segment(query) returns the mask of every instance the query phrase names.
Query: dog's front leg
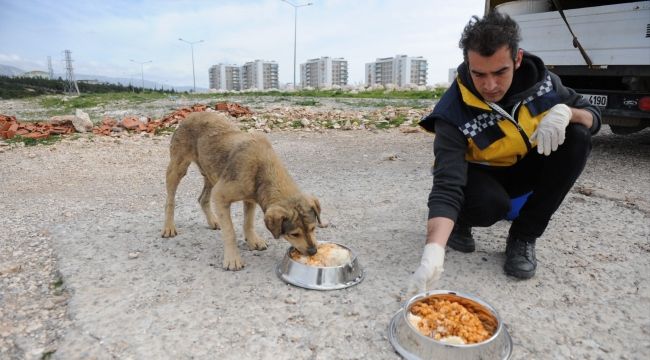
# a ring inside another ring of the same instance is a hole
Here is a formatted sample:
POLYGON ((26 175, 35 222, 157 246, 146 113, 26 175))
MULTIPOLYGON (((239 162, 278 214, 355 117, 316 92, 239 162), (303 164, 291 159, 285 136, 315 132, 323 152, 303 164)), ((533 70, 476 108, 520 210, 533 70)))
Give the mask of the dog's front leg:
MULTIPOLYGON (((227 270, 239 270, 243 268, 244 264, 242 260, 236 244, 236 237, 231 217, 230 209, 231 203, 223 199, 224 198, 217 193, 215 200, 215 205, 220 224, 221 224, 221 234, 224 245, 224 253, 223 268, 227 270)), ((213 195, 215 192, 213 189, 213 195)))
POLYGON ((184 176, 191 161, 172 151, 170 162, 166 172, 166 183, 167 195, 165 205, 165 221, 161 236, 164 237, 173 237, 177 235, 177 232, 174 221, 175 197, 179 183, 184 176))

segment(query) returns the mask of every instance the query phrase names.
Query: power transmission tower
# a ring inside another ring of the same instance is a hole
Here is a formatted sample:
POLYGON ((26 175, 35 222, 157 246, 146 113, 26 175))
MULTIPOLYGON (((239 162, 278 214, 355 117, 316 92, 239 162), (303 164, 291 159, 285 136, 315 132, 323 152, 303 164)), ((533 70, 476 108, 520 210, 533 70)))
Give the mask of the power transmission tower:
POLYGON ((71 54, 70 50, 65 50, 64 52, 65 56, 66 78, 64 85, 64 92, 67 94, 73 94, 80 95, 80 93, 74 74, 72 63, 71 54))
POLYGON ((49 79, 52 80, 54 79, 54 73, 52 65, 51 56, 47 56, 48 66, 48 71, 49 79))

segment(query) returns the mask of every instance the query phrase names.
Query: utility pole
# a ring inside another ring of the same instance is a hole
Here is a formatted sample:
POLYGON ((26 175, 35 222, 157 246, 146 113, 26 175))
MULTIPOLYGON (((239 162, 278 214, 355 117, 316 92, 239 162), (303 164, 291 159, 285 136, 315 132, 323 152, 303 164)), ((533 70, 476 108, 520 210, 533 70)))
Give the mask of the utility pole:
POLYGON ((51 56, 47 56, 48 68, 48 76, 50 80, 54 80, 54 73, 52 65, 51 56))
POLYGON ((132 59, 130 59, 130 61, 141 65, 141 73, 142 89, 143 93, 144 91, 144 83, 143 68, 144 64, 153 62, 152 61, 152 60, 141 62, 136 61, 132 59))
POLYGON ((191 47, 192 61, 193 81, 193 92, 196 93, 195 71, 194 62, 194 58, 193 45, 198 43, 202 43, 204 41, 202 40, 201 40, 193 42, 185 40, 181 38, 177 39, 179 40, 189 44, 191 47))
POLYGON ((313 3, 295 4, 287 0, 281 0, 284 2, 290 5, 294 8, 294 39, 293 74, 293 86, 294 90, 297 88, 296 83, 296 49, 297 29, 297 16, 298 12, 297 11, 299 7, 304 7, 313 5, 313 3))

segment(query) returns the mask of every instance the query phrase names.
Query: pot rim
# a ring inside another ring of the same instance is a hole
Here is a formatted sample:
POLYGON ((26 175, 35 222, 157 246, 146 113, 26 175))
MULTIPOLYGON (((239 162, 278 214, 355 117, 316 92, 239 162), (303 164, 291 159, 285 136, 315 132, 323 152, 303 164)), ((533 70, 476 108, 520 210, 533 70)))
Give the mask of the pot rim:
POLYGON ((290 255, 291 251, 295 249, 292 245, 289 247, 285 255, 292 263, 309 268, 326 269, 331 269, 342 268, 350 266, 356 262, 357 256, 353 250, 346 246, 336 242, 328 241, 320 241, 319 244, 334 244, 347 250, 350 254, 350 261, 344 264, 336 266, 311 266, 300 262, 293 259, 290 255))
POLYGON ((503 323, 498 313, 494 307, 488 303, 473 295, 451 290, 433 290, 417 294, 412 297, 402 305, 402 316, 408 327, 416 336, 427 341, 432 341, 437 344, 447 346, 462 348, 474 348, 484 346, 496 340, 503 330, 503 323), (419 330, 414 327, 408 319, 409 309, 416 301, 436 295, 454 295, 474 302, 488 310, 495 318, 497 322, 497 327, 491 337, 479 343, 467 344, 454 344, 442 342, 431 337, 421 334, 419 330))

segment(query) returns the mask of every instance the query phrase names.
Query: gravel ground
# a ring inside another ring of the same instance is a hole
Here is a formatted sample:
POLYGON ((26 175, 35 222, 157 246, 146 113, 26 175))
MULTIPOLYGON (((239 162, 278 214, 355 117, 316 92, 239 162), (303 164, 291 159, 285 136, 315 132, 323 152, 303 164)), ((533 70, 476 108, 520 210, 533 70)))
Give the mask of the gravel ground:
MULTIPOLYGON (((164 175, 168 159, 169 136, 82 137, 47 146, 0 146, 0 227, 0 359, 398 359, 386 337, 390 317, 401 307, 397 296, 419 261, 425 233, 426 199, 431 186, 432 138, 429 134, 391 131, 326 131, 320 132, 286 131, 267 134, 302 190, 319 196, 329 227, 317 230, 320 240, 341 242, 356 251, 367 276, 361 284, 342 290, 322 292, 287 286, 273 272, 289 243, 271 238, 258 213, 256 229, 271 245, 265 252, 247 251, 241 232, 241 206, 235 206, 234 219, 246 268, 236 273, 220 269, 223 248, 219 232, 208 229, 197 201, 203 182, 195 166, 191 166, 178 191, 176 221, 180 235, 170 239, 160 238, 163 221, 164 175)), ((496 307, 514 340, 514 359, 650 359, 650 220, 650 130, 621 138, 605 130, 594 138, 594 149, 586 169, 538 243, 539 273, 529 281, 517 281, 502 274, 508 222, 476 230, 477 252, 466 255, 449 250, 439 287, 475 294, 496 307)), ((0 102, 0 113, 19 116, 7 109, 7 102, 0 102)))

